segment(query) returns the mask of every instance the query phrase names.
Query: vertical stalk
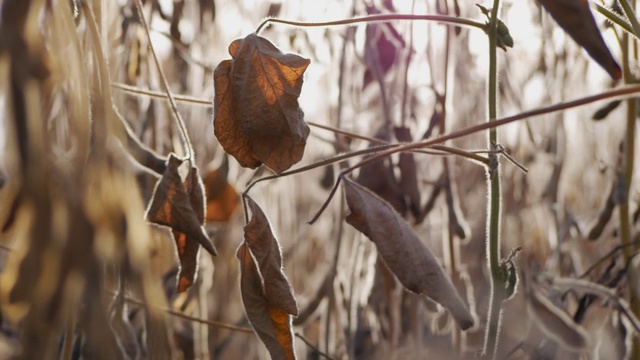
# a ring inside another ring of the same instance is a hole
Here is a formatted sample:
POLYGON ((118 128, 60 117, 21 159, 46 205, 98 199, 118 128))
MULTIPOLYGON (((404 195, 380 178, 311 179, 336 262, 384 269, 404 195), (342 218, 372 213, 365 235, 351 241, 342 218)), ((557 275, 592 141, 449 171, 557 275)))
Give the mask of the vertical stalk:
MULTIPOLYGON (((636 295, 637 288, 636 288, 639 278, 637 270, 630 262, 635 250, 630 246, 631 240, 631 226, 629 206, 629 196, 630 186, 633 179, 635 147, 636 115, 636 98, 631 98, 627 100, 626 135, 624 146, 624 197, 622 202, 619 206, 620 226, 620 236, 623 247, 623 254, 628 267, 627 273, 631 310, 636 316, 640 315, 640 304, 636 295)), ((625 84, 627 84, 635 82, 631 73, 629 65, 631 44, 628 33, 624 33, 622 40, 622 52, 623 72, 625 84)), ((634 336, 631 358, 635 359, 640 358, 640 342, 634 336)))
MULTIPOLYGON (((496 128, 490 128, 489 133, 489 143, 488 147, 492 150, 489 155, 488 179, 489 183, 488 238, 487 252, 491 276, 491 298, 483 352, 486 357, 492 359, 496 357, 501 316, 501 306, 505 296, 502 273, 500 267, 500 216, 501 188, 499 172, 499 162, 497 150, 498 138, 496 128)), ((496 50, 497 46, 496 31, 498 18, 499 0, 494 0, 492 8, 488 32, 489 42, 489 65, 488 88, 488 121, 493 122, 497 117, 497 57, 496 50)))

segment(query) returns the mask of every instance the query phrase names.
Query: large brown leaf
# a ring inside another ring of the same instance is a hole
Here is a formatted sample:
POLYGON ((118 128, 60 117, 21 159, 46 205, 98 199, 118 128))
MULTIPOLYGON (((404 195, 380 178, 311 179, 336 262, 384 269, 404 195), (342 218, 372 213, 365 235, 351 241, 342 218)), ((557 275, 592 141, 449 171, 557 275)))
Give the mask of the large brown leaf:
POLYGON ((251 198, 247 197, 247 203, 252 214, 252 218, 244 229, 244 234, 245 240, 256 260, 258 264, 260 272, 264 281, 264 286, 267 301, 270 306, 278 307, 290 314, 296 316, 298 315, 298 307, 291 287, 282 269, 282 256, 280 246, 271 229, 267 218, 260 208, 251 198))
POLYGON ((566 33, 570 35, 578 44, 584 48, 591 57, 609 73, 612 78, 617 80, 622 77, 621 68, 610 52, 604 40, 592 14, 587 0, 537 0, 547 11, 566 33))
POLYGON ((467 329, 473 325, 474 321, 467 307, 434 256, 406 221, 395 211, 391 205, 367 189, 346 178, 343 183, 350 212, 346 217, 346 221, 369 238, 376 246, 379 253, 389 268, 403 285, 407 289, 418 294, 425 294, 449 310, 456 321, 463 330, 467 329))
POLYGON ((226 152, 235 157, 243 167, 256 168, 263 163, 277 173, 286 170, 302 158, 310 129, 303 119, 303 113, 298 104, 298 100, 303 82, 302 75, 311 61, 294 54, 285 54, 267 40, 253 33, 242 39, 235 40, 228 48, 233 60, 223 60, 214 71, 215 94, 214 103, 214 134, 226 152))
MULTIPOLYGON (((156 186, 153 196, 146 212, 146 217, 150 222, 169 227, 174 231, 185 234, 187 238, 195 241, 204 247, 207 251, 213 255, 218 255, 214 246, 202 225, 204 218, 204 203, 202 199, 193 201, 195 196, 203 197, 204 195, 195 193, 188 194, 185 188, 178 169, 182 161, 173 154, 170 154, 168 161, 167 168, 162 178, 156 186)), ((202 184, 198 180, 200 191, 202 191, 202 184)))
POLYGON ((246 313, 249 320, 255 331, 267 348, 273 360, 274 359, 295 359, 295 353, 293 343, 293 337, 291 323, 291 316, 284 310, 276 306, 269 304, 263 283, 258 269, 247 244, 243 243, 238 249, 236 255, 240 261, 241 267, 241 293, 246 313))

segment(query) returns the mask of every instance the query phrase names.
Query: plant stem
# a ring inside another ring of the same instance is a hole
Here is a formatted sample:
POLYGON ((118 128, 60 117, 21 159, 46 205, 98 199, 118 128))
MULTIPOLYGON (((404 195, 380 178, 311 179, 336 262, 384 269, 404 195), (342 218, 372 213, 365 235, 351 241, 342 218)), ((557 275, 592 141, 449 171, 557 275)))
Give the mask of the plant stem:
POLYGON ((632 27, 623 17, 612 11, 606 7, 599 4, 595 4, 596 8, 601 15, 605 16, 608 20, 617 25, 621 27, 621 28, 637 37, 632 27))
MULTIPOLYGON (((631 310, 636 317, 640 316, 640 304, 636 295, 637 288, 636 288, 639 277, 637 269, 630 261, 633 256, 634 249, 627 245, 632 243, 631 236, 631 226, 629 206, 629 194, 630 188, 633 178, 635 147, 636 115, 636 98, 627 99, 626 136, 624 144, 624 196, 622 201, 619 205, 620 227, 620 237, 623 248, 623 253, 627 269, 629 293, 629 302, 631 306, 631 310)), ((623 74, 625 83, 629 84, 634 82, 629 65, 632 54, 630 53, 631 44, 628 33, 624 33, 622 40, 622 49, 623 74)), ((640 358, 640 343, 636 337, 634 337, 631 353, 634 359, 640 358)), ((631 9, 624 8, 628 15, 635 16, 631 9)), ((620 3, 625 3, 628 7, 630 5, 625 0, 620 3)))
POLYGON ((640 37, 640 23, 639 23, 634 10, 632 6, 629 2, 628 0, 619 0, 618 2, 622 8, 626 16, 629 21, 632 28, 633 28, 633 32, 636 37, 640 37))
MULTIPOLYGON (((489 153, 489 159, 491 164, 488 169, 489 193, 488 234, 488 257, 491 276, 491 301, 488 316, 484 348, 484 355, 492 359, 496 358, 501 315, 501 307, 505 297, 502 272, 500 266, 500 216, 501 188, 499 172, 499 158, 497 153, 489 153)), ((489 65, 488 88, 488 123, 494 122, 497 117, 497 56, 496 51, 497 45, 497 28, 499 4, 499 0, 494 0, 491 15, 488 32, 489 40, 489 65)), ((498 141, 497 130, 494 126, 489 131, 489 149, 497 150, 498 141)))
MULTIPOLYGON (((582 106, 588 104, 604 100, 608 100, 625 99, 635 97, 640 94, 640 85, 636 84, 619 87, 608 90, 592 95, 568 101, 526 111, 513 115, 501 118, 491 123, 483 123, 450 133, 438 138, 438 141, 426 140, 431 144, 439 143, 448 140, 465 136, 491 128, 505 125, 517 121, 538 116, 566 110, 582 106)), ((114 82, 111 86, 126 92, 144 96, 167 99, 166 93, 151 91, 114 82)), ((193 105, 213 107, 212 101, 208 99, 185 96, 175 96, 174 99, 179 102, 188 103, 193 105)))
POLYGON ((259 25, 255 32, 257 35, 265 25, 269 23, 277 23, 300 27, 320 27, 341 26, 352 25, 362 23, 385 22, 396 20, 408 20, 412 21, 419 20, 433 21, 450 25, 473 27, 484 30, 486 25, 483 23, 467 19, 449 16, 433 15, 396 14, 381 14, 377 15, 371 15, 331 21, 319 22, 307 22, 295 21, 273 18, 267 18, 259 25))
POLYGON ((194 161, 194 153, 192 144, 189 137, 185 123, 178 110, 175 98, 172 93, 165 75, 152 42, 148 23, 145 17, 143 7, 141 0, 135 0, 135 4, 138 11, 139 17, 145 31, 153 59, 157 69, 159 77, 163 86, 180 131, 185 149, 185 159, 192 162, 194 161))

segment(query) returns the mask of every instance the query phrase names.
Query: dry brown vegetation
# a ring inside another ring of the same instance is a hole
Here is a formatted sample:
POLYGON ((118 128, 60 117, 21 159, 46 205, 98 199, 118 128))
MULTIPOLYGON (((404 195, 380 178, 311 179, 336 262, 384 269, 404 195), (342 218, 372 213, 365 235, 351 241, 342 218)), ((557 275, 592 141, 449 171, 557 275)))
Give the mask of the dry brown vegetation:
POLYGON ((640 355, 640 313, 637 252, 640 213, 637 179, 634 175, 635 102, 619 95, 636 94, 637 48, 633 25, 619 7, 606 17, 619 16, 617 25, 603 22, 604 7, 589 27, 555 23, 571 10, 578 21, 591 19, 585 1, 502 1, 496 35, 509 28, 513 44, 504 35, 498 42, 497 109, 491 106, 488 40, 492 11, 458 0, 410 1, 318 1, 144 0, 0 0, 0 226, 0 358, 48 359, 205 359, 303 358, 370 359, 471 358, 483 355, 514 359, 623 359, 640 355), (310 28, 273 23, 252 34, 265 16, 306 21, 350 19, 355 15, 398 13, 460 17, 460 27, 422 19, 310 28), (487 265, 491 197, 487 195, 493 177, 500 178, 499 275, 487 265), (486 333, 493 283, 500 287, 501 322, 497 339, 486 333), (499 143, 489 144, 487 116, 496 110, 498 119, 513 114, 520 118, 498 128, 499 143), (538 108, 537 116, 517 115, 538 108))

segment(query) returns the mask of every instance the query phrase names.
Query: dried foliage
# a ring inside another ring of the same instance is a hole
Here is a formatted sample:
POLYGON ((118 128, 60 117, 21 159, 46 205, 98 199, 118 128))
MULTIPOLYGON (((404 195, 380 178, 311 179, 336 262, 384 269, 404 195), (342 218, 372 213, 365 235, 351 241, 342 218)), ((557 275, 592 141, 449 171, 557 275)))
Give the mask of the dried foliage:
POLYGON ((217 67, 214 73, 216 93, 214 103, 214 121, 215 135, 226 152, 236 158, 241 165, 252 169, 264 164, 279 174, 301 160, 310 130, 303 119, 303 113, 297 101, 302 89, 303 75, 311 60, 293 54, 284 54, 266 39, 253 33, 242 39, 235 40, 228 48, 233 60, 222 61, 217 67))
POLYGON ((282 257, 279 243, 272 233, 268 220, 262 211, 252 199, 247 196, 246 201, 252 213, 252 217, 244 230, 245 243, 241 245, 236 254, 241 263, 241 291, 244 305, 247 316, 256 332, 265 344, 273 359, 295 359, 291 320, 291 316, 298 316, 298 307, 291 286, 282 269, 282 257))
MULTIPOLYGON (((444 0, 430 2, 381 0, 215 1, 0 0, 0 253, 0 359, 130 359, 359 359, 476 358, 484 346, 493 277, 505 296, 496 358, 601 359, 636 358, 640 352, 640 302, 638 298, 638 189, 634 139, 637 102, 609 97, 519 120, 498 129, 499 143, 487 145, 485 129, 429 146, 417 146, 390 154, 396 148, 486 123, 486 53, 493 5, 444 0), (502 234, 497 275, 487 270, 487 178, 496 174, 496 156, 502 189, 500 223, 502 234), (456 24, 401 20, 370 22, 348 27, 294 27, 272 23, 251 33, 266 16, 315 22, 325 19, 352 22, 367 14, 387 16, 412 13, 456 18, 456 24)), ((616 2, 611 9, 583 0, 500 1, 496 28, 499 85, 498 118, 578 99, 632 82, 637 59, 627 1, 616 2)))
MULTIPOLYGON (((199 177, 197 168, 192 167, 186 180, 182 180, 178 168, 182 162, 175 154, 170 154, 166 170, 154 191, 152 199, 146 212, 146 217, 148 221, 171 228, 174 233, 183 234, 189 239, 200 244, 212 255, 217 255, 217 251, 208 236, 203 226, 205 215, 204 193, 202 181, 199 177)), ((182 252, 179 247, 179 254, 182 252)))

